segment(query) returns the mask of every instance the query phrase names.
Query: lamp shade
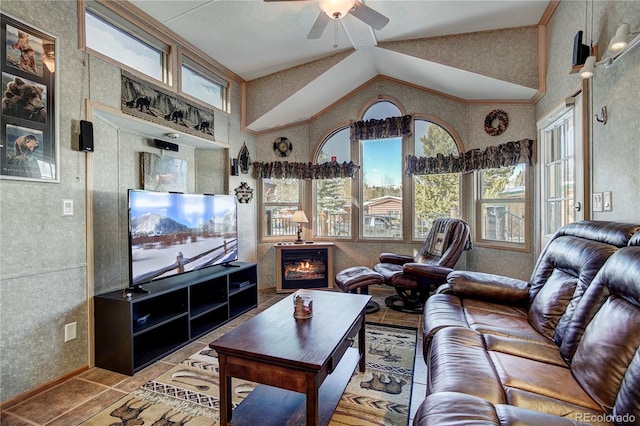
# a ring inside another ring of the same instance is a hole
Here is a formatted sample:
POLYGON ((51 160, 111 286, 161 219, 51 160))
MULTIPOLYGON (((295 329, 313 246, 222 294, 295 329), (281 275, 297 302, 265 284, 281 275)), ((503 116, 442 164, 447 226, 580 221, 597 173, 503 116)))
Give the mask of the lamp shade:
POLYGON ((347 14, 354 4, 354 0, 319 0, 319 6, 324 13, 328 16, 334 19, 338 19, 343 17, 347 14))
POLYGON ((308 220, 303 210, 297 210, 293 215, 291 220, 292 222, 303 223, 308 223, 308 220))
POLYGON ((609 44, 608 48, 613 51, 619 51, 624 49, 627 47, 630 28, 629 24, 623 22, 618 28, 615 35, 611 40, 609 44))
POLYGON ((594 56, 589 56, 586 60, 584 65, 579 72, 581 77, 584 79, 587 79, 592 77, 596 63, 596 57, 594 56))

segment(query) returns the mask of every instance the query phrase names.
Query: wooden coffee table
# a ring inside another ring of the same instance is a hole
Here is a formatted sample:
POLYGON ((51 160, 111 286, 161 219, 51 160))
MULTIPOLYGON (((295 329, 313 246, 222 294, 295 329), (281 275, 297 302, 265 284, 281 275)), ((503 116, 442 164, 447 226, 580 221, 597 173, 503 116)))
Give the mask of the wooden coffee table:
POLYGON ((209 346, 217 351, 220 371, 221 425, 228 425, 233 415, 233 424, 288 425, 316 425, 328 423, 355 368, 359 363, 359 371, 365 371, 365 308, 371 296, 335 292, 306 290, 313 295, 313 318, 303 320, 293 318, 293 294, 213 342, 209 346), (260 383, 232 413, 231 384, 232 377, 260 383), (356 335, 358 336, 358 349, 350 347, 356 335))

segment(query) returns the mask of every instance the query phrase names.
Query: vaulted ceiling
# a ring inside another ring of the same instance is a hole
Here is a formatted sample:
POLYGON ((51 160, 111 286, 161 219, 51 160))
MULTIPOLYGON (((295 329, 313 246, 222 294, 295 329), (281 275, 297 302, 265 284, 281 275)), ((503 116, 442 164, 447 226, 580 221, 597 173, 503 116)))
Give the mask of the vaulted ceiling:
POLYGON ((538 88, 532 88, 383 48, 386 42, 399 41, 535 25, 539 23, 548 5, 549 0, 370 0, 363 3, 390 19, 389 23, 380 30, 376 30, 350 14, 339 20, 331 21, 318 39, 308 39, 307 35, 321 11, 317 1, 207 0, 130 0, 131 3, 244 79, 249 81, 346 50, 350 54, 276 106, 247 124, 249 130, 260 131, 308 118, 330 105, 340 96, 378 75, 382 75, 469 101, 500 99, 518 101, 531 100, 538 88))

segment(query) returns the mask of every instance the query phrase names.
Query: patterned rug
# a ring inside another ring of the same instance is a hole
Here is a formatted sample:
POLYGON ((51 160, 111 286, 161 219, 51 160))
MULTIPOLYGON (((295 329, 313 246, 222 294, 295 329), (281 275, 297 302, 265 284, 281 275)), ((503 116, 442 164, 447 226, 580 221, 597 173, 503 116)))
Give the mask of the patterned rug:
MULTIPOLYGON (((413 329, 374 324, 366 324, 366 369, 363 374, 355 370, 330 421, 330 425, 407 425, 410 403, 417 330, 413 329)), ((205 347, 165 373, 144 385, 88 420, 82 425, 177 425, 194 426, 219 424, 219 382, 217 353, 205 347)), ((232 378, 234 408, 256 387, 254 383, 232 378)))

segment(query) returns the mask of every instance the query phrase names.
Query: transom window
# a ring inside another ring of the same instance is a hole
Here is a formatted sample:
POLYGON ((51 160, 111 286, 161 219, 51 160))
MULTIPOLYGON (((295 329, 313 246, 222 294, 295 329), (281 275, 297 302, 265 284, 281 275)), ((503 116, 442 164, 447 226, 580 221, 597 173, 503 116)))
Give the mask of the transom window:
POLYGON ((208 104, 219 109, 226 111, 226 96, 228 83, 222 80, 187 58, 183 57, 181 69, 181 91, 185 94, 208 104))
POLYGON ((122 14, 114 2, 99 2, 95 0, 87 0, 79 3, 79 10, 84 18, 84 25, 80 26, 79 37, 83 37, 84 46, 89 53, 130 72, 154 79, 166 86, 171 86, 179 94, 212 108, 216 108, 226 112, 230 110, 228 94, 230 82, 216 66, 214 61, 201 55, 197 55, 180 45, 180 41, 173 38, 161 29, 155 31, 148 28, 143 21, 138 20, 133 16, 122 14), (179 68, 175 70, 175 63, 179 68))
MULTIPOLYGON (((130 68, 162 82, 166 82, 164 65, 168 47, 157 47, 148 42, 146 42, 103 18, 87 10, 85 10, 85 42, 87 47, 130 68)), ((156 45, 161 46, 160 41, 156 45)))

